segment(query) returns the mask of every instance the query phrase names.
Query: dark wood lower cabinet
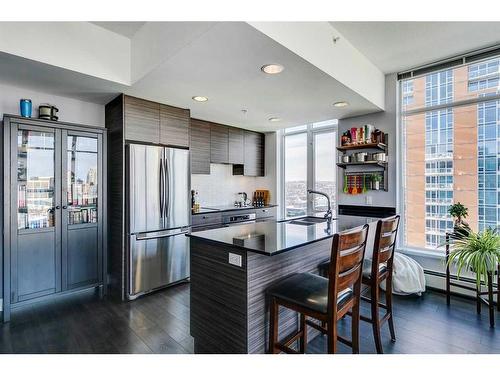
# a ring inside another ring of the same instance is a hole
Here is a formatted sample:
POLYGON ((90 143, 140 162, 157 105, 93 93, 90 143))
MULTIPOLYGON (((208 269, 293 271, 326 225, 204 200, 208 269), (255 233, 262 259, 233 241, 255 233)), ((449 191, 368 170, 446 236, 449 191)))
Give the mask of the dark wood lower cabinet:
MULTIPOLYGON (((191 260, 190 332, 194 339, 194 353, 265 353, 268 346, 268 337, 269 311, 265 291, 272 283, 296 272, 310 272, 317 273, 317 265, 329 257, 331 250, 331 240, 324 240, 273 256, 257 254, 231 246, 218 243, 213 243, 195 238, 190 238, 191 260), (228 263, 229 253, 240 255, 242 260, 241 267, 228 263)), ((298 313, 284 308, 280 310, 279 324, 280 340, 296 330, 299 322, 298 313)), ((312 339, 318 335, 318 331, 310 329, 308 337, 312 339)))
POLYGON ((106 211, 102 208, 107 204, 106 195, 106 129, 67 123, 23 118, 16 116, 5 116, 3 123, 3 208, 3 236, 3 281, 4 321, 9 320, 11 309, 25 302, 39 300, 54 294, 93 287, 100 287, 104 294, 107 264, 106 251, 107 224, 106 211))

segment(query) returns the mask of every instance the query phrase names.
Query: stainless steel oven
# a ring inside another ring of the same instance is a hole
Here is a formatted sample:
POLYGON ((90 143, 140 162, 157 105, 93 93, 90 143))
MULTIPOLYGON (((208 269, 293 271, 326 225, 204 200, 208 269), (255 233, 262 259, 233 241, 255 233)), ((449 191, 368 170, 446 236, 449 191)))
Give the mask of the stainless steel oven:
POLYGON ((222 217, 222 221, 223 225, 231 225, 235 224, 244 223, 255 222, 256 218, 256 216, 255 212, 238 212, 236 213, 232 213, 224 214, 222 217))

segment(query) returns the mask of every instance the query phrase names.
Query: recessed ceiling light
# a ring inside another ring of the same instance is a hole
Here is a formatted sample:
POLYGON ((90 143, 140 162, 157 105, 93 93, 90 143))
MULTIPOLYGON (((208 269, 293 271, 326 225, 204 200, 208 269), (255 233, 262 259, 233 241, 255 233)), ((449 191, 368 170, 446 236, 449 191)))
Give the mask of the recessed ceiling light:
POLYGON ((345 107, 349 105, 349 103, 345 101, 338 101, 340 102, 335 102, 333 105, 336 107, 345 107))
POLYGON ((281 121, 281 118, 277 117, 272 117, 268 119, 270 122, 277 122, 281 121))
POLYGON ((191 98, 195 101, 200 102, 204 102, 208 101, 208 98, 204 96, 194 96, 191 98))
POLYGON ((277 74, 281 73, 284 69, 285 68, 281 65, 277 64, 268 64, 263 66, 262 65, 261 69, 264 73, 271 74, 277 74))

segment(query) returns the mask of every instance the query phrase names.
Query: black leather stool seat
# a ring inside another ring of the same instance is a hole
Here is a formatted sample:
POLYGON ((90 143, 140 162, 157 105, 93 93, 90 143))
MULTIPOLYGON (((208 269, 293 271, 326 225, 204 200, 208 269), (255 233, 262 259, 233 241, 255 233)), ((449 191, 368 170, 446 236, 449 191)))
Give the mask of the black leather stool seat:
MULTIPOLYGON (((311 273, 296 273, 289 277, 270 286, 267 291, 267 294, 311 310, 325 314, 327 313, 328 293, 328 279, 311 273)), ((353 294, 351 289, 346 289, 338 294, 337 306, 339 308, 348 301, 353 294)))
MULTIPOLYGON (((370 259, 365 259, 363 263, 363 277, 366 278, 370 278, 371 276, 371 271, 372 263, 370 259)), ((328 275, 328 270, 330 265, 330 261, 326 261, 318 265, 318 267, 321 275, 328 275)), ((380 264, 379 267, 379 272, 383 272, 387 269, 386 264, 380 264)))
MULTIPOLYGON (((365 259, 363 265, 363 277, 368 279, 371 278, 372 264, 371 260, 367 259, 365 259)), ((380 265, 379 263, 379 273, 381 273, 387 270, 387 267, 385 263, 381 263, 380 265)))

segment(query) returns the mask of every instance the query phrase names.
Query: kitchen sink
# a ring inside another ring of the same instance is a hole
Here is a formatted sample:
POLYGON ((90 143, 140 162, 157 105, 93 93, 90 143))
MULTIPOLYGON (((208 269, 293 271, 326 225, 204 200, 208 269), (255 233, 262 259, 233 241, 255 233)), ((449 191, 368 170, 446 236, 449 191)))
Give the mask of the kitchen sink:
POLYGON ((297 219, 296 219, 289 221, 289 223, 299 225, 314 225, 320 223, 326 222, 328 219, 319 217, 311 216, 307 216, 297 219))

